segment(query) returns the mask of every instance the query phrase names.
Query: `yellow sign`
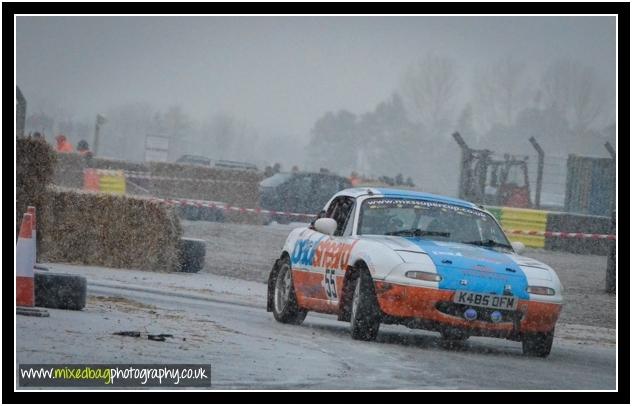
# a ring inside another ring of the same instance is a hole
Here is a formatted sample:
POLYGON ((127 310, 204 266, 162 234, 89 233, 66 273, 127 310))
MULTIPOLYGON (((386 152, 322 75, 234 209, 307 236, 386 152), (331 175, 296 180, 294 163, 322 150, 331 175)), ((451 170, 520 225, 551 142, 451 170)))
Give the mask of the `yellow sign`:
MULTIPOLYGON (((547 219, 547 211, 525 209, 502 207, 501 222, 503 229, 508 230, 539 231, 546 231, 547 219)), ((522 241, 527 247, 544 248, 545 244, 545 236, 514 235, 509 234, 510 241, 522 241)))
POLYGON ((106 192, 118 194, 126 194, 126 183, 125 176, 123 171, 102 170, 98 170, 99 178, 99 191, 106 192))

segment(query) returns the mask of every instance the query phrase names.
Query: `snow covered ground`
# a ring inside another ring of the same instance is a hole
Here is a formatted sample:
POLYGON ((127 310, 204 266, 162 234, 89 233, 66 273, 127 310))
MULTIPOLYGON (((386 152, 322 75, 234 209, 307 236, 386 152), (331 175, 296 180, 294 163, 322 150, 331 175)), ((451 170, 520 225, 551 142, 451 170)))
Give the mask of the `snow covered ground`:
POLYGON ((81 274, 88 278, 89 299, 84 311, 49 310, 50 318, 17 316, 17 362, 25 363, 210 363, 212 367, 212 389, 362 389, 392 389, 405 388, 430 389, 615 389, 615 332, 611 329, 559 323, 552 353, 546 360, 523 357, 519 343, 499 339, 472 338, 460 349, 443 349, 438 334, 396 326, 382 326, 376 343, 355 342, 349 336, 347 323, 338 322, 335 317, 311 313, 300 327, 277 323, 265 309, 265 284, 206 273, 190 274, 149 272, 56 264, 46 264, 51 271, 81 274), (129 330, 152 334, 174 334, 164 342, 114 335, 118 331, 129 330))
POLYGON ((399 326, 382 326, 377 341, 372 343, 354 341, 349 336, 348 325, 332 316, 310 313, 302 326, 281 325, 265 310, 266 278, 289 230, 300 224, 259 226, 200 222, 184 222, 185 235, 205 239, 207 243, 206 267, 198 274, 153 272, 60 264, 45 264, 54 272, 65 272, 86 276, 88 280, 88 304, 82 312, 50 309, 48 318, 17 316, 17 363, 211 363, 213 389, 615 389, 616 338, 614 304, 615 296, 602 293, 603 257, 530 250, 528 255, 547 262, 557 270, 565 286, 566 304, 557 327, 552 353, 546 360, 523 357, 520 343, 500 339, 472 337, 460 348, 444 349, 438 334, 399 326), (174 335, 163 342, 117 335, 117 331, 138 331, 142 333, 174 335))

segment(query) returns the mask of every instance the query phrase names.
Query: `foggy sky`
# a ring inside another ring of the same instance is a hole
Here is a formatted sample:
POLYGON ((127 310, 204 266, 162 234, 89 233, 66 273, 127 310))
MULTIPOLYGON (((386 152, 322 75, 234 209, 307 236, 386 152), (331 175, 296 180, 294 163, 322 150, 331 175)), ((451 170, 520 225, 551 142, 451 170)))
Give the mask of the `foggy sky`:
POLYGON ((200 119, 222 111, 247 120, 254 127, 286 134, 307 135, 315 120, 327 111, 345 108, 355 113, 370 111, 398 88, 404 70, 430 50, 454 58, 463 81, 463 97, 468 97, 466 83, 476 69, 504 55, 512 55, 522 59, 535 71, 558 57, 570 57, 594 68, 606 82, 613 97, 615 84, 615 17, 16 17, 16 80, 32 109, 53 104, 73 117, 91 116, 110 107, 128 102, 148 101, 159 109, 178 104, 189 114, 200 119))

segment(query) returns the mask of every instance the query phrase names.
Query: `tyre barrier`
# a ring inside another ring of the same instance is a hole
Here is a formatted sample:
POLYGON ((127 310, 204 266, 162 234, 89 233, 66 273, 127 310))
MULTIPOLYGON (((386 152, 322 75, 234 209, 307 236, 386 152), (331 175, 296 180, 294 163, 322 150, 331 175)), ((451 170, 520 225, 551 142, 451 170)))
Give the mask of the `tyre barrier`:
MULTIPOLYGON (((608 256, 607 262, 606 281, 606 293, 616 293, 616 245, 615 241, 610 241, 610 250, 608 256)), ((611 232, 614 233, 616 232, 616 211, 613 211, 611 217, 611 232)))
POLYGON ((510 240, 523 242, 527 247, 581 254, 608 255, 611 243, 617 237, 611 233, 610 217, 527 209, 520 209, 503 207, 485 206, 497 219, 507 234, 510 240))
POLYGON ((181 238, 179 250, 179 264, 178 271, 186 273, 197 273, 203 268, 205 263, 206 245, 205 240, 192 238, 181 238))
MULTIPOLYGON (((580 230, 585 234, 589 233, 594 234, 608 234, 611 230, 611 220, 609 217, 549 212, 547 218, 547 231, 580 230)), ((546 238, 545 249, 550 250, 567 252, 581 254, 608 255, 611 242, 607 239, 583 238, 546 238)))
POLYGON ((39 307, 72 310, 81 310, 86 306, 87 281, 85 277, 77 275, 59 273, 43 272, 35 272, 34 284, 35 298, 35 306, 39 307))
POLYGON ((226 203, 213 201, 209 201, 186 199, 165 199, 153 197, 149 200, 173 207, 178 215, 187 220, 198 220, 203 219, 205 211, 200 210, 209 210, 207 217, 215 219, 210 221, 221 221, 221 222, 232 219, 226 216, 227 213, 247 214, 261 216, 264 224, 274 221, 281 223, 287 224, 292 221, 300 221, 307 222, 312 220, 317 216, 316 214, 288 212, 269 210, 258 208, 247 208, 232 206, 226 203))
POLYGON ((189 204, 191 205, 180 205, 176 206, 176 214, 181 218, 185 220, 194 221, 198 221, 225 222, 225 217, 224 212, 220 209, 216 207, 196 206, 198 205, 189 204))

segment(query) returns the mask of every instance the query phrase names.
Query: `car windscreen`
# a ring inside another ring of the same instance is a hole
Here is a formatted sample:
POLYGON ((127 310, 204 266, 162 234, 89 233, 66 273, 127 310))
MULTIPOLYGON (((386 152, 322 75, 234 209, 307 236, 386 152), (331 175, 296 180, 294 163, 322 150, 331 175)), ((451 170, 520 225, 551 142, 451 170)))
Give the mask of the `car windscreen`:
POLYGON ((357 234, 388 235, 396 235, 431 239, 435 240, 471 243, 483 245, 493 245, 506 246, 510 245, 499 226, 491 216, 481 211, 447 203, 412 199, 369 198, 362 203, 357 234))
POLYGON ((293 174, 285 173, 278 173, 264 180, 259 184, 263 187, 275 187, 280 185, 291 178, 293 174))

